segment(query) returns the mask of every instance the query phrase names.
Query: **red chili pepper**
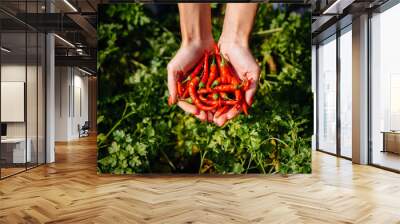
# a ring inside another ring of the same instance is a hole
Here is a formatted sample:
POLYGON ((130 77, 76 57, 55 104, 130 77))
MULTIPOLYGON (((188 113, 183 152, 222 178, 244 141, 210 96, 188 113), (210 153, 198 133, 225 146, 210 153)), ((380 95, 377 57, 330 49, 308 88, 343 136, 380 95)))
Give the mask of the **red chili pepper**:
POLYGON ((199 94, 205 94, 213 93, 217 92, 212 89, 202 88, 204 89, 200 89, 196 92, 199 94))
POLYGON ((203 102, 207 101, 208 100, 206 96, 205 98, 203 94, 200 94, 198 95, 200 100, 203 102))
POLYGON ((218 106, 218 101, 206 98, 203 96, 200 97, 199 95, 199 99, 203 102, 202 103, 212 106, 218 106))
POLYGON ((220 58, 217 57, 217 59, 219 66, 223 83, 228 84, 232 83, 231 82, 230 77, 231 77, 230 73, 229 66, 224 59, 224 57, 220 56, 220 58))
POLYGON ((207 97, 204 97, 204 96, 200 94, 198 95, 200 100, 201 101, 206 104, 211 105, 219 104, 218 103, 218 101, 217 101, 213 99, 212 100, 212 95, 211 98, 211 99, 207 97))
POLYGON ((182 98, 185 98, 189 97, 189 89, 187 86, 184 90, 183 95, 182 93, 182 98))
POLYGON ((219 54, 220 52, 219 53, 219 48, 217 44, 215 42, 214 44, 214 48, 215 54, 219 54))
POLYGON ((226 76, 224 77, 219 77, 216 79, 214 81, 211 86, 211 88, 213 88, 218 85, 221 84, 235 84, 232 81, 232 77, 230 76, 226 76))
POLYGON ((214 90, 220 92, 234 92, 240 88, 240 86, 238 85, 231 84, 227 84, 225 85, 221 85, 214 87, 213 91, 214 90))
POLYGON ((241 88, 245 91, 247 91, 249 88, 251 84, 252 80, 251 79, 249 80, 245 80, 243 83, 243 88, 241 88))
MULTIPOLYGON (((215 54, 206 52, 200 61, 189 74, 184 75, 180 73, 177 82, 177 90, 179 99, 195 105, 197 112, 201 110, 206 111, 209 119, 214 116, 216 117, 220 116, 228 111, 232 108, 239 110, 243 110, 244 114, 249 115, 248 110, 249 106, 244 99, 245 91, 249 90, 252 80, 241 80, 235 72, 232 66, 220 53, 218 48, 215 44, 215 54), (212 57, 211 65, 209 67, 209 57, 212 57), (234 94, 234 98, 230 98, 228 94, 234 94), (202 70, 202 76, 200 73, 202 70)), ((169 97, 168 102, 171 106, 171 97, 169 97)))
POLYGON ((233 100, 226 100, 221 102, 223 103, 221 104, 226 105, 234 105, 238 104, 239 101, 233 100))
POLYGON ((183 89, 182 84, 179 80, 177 83, 177 88, 178 96, 181 98, 183 95, 184 90, 183 89))
POLYGON ((241 82, 237 75, 232 66, 229 65, 228 67, 229 73, 231 77, 232 81, 231 82, 235 84, 239 84, 241 82))
POLYGON ((199 64, 195 67, 190 76, 192 80, 193 79, 196 77, 197 77, 198 73, 200 72, 203 65, 202 63, 197 63, 199 64))
POLYGON ((233 92, 235 92, 235 100, 239 102, 243 99, 243 95, 244 95, 243 91, 241 90, 244 84, 245 86, 246 84, 246 88, 248 88, 247 83, 249 82, 245 81, 239 85, 240 81, 239 77, 238 79, 237 77, 233 70, 231 66, 228 67, 230 68, 228 68, 230 72, 229 72, 231 79, 231 83, 236 86, 237 86, 237 89, 233 92))
POLYGON ((181 82, 185 77, 182 71, 178 71, 177 74, 178 78, 177 76, 177 80, 181 82))
POLYGON ((193 78, 189 84, 189 94, 193 101, 196 106, 201 110, 208 111, 212 110, 218 106, 218 105, 211 106, 207 106, 201 103, 201 102, 198 95, 197 94, 196 89, 199 83, 199 79, 200 78, 196 77, 194 79, 193 78))
POLYGON ((207 89, 210 89, 210 87, 213 82, 217 77, 218 73, 217 75, 217 66, 215 62, 215 56, 212 57, 212 62, 210 68, 210 74, 208 78, 208 80, 206 86, 207 89))
POLYGON ((218 63, 220 71, 221 83, 228 84, 239 84, 240 82, 240 81, 236 76, 231 67, 226 61, 223 56, 220 55, 219 49, 217 45, 214 46, 216 53, 217 63, 218 63))
POLYGON ((177 89, 179 98, 181 99, 185 99, 189 96, 188 91, 188 83, 179 83, 178 81, 177 85, 177 89))
POLYGON ((207 83, 209 74, 208 75, 209 71, 209 64, 208 62, 209 56, 208 52, 206 52, 204 58, 204 64, 203 75, 199 84, 199 87, 200 89, 205 87, 207 83))
POLYGON ((243 94, 241 90, 240 89, 236 89, 238 90, 235 90, 235 100, 239 102, 242 100, 243 96, 243 94))
POLYGON ((218 104, 210 106, 207 106, 200 103, 198 102, 196 105, 196 101, 194 101, 196 106, 201 110, 206 111, 210 111, 214 109, 215 108, 217 108, 218 104))

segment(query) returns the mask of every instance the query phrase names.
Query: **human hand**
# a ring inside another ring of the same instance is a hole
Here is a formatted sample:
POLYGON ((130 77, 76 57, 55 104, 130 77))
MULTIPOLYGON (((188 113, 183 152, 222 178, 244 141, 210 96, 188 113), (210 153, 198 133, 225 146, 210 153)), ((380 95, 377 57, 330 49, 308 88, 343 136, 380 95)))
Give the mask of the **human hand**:
POLYGON ((195 106, 183 101, 178 101, 177 96, 177 87, 178 75, 181 73, 185 74, 198 63, 205 51, 209 51, 212 50, 214 44, 214 40, 211 33, 211 9, 209 3, 179 3, 178 6, 179 10, 181 34, 182 36, 182 43, 180 48, 174 57, 169 63, 167 68, 168 72, 168 87, 170 95, 168 101, 170 105, 178 102, 178 105, 180 107, 185 111, 194 115, 201 120, 209 119, 209 114, 204 111, 199 111, 195 106))
POLYGON ((177 82, 180 74, 185 74, 191 70, 202 58, 205 51, 212 51, 214 44, 214 39, 207 39, 207 40, 183 42, 181 47, 178 51, 174 57, 169 63, 167 68, 168 72, 168 88, 170 96, 168 100, 169 104, 176 104, 186 112, 193 114, 202 121, 209 120, 210 115, 204 111, 200 111, 193 105, 183 101, 178 102, 177 93, 177 82))
POLYGON ((236 42, 226 42, 223 40, 219 40, 220 53, 225 59, 230 62, 234 69, 236 73, 242 81, 251 80, 251 84, 245 94, 245 99, 248 105, 251 105, 253 101, 253 98, 255 94, 260 75, 260 68, 252 54, 248 46, 244 46, 236 42))
MULTIPOLYGON (((227 4, 224 23, 223 30, 219 43, 222 55, 231 63, 238 76, 243 80, 251 80, 251 84, 245 94, 245 100, 248 105, 252 104, 258 81, 260 70, 248 47, 248 41, 257 9, 257 4, 227 4)), ((211 32, 211 9, 209 4, 182 4, 178 4, 180 16, 180 22, 182 37, 182 45, 178 52, 168 65, 168 87, 170 95, 168 103, 173 104, 177 102, 177 88, 178 74, 185 73, 198 62, 205 51, 212 50, 214 42, 211 32)), ((213 120, 217 125, 222 126, 227 120, 231 119, 241 112, 241 107, 234 107, 226 113, 218 117, 214 116, 211 112, 199 111, 194 105, 181 101, 177 104, 188 113, 192 113, 201 120, 213 120)))
MULTIPOLYGON (((253 56, 247 44, 244 44, 237 41, 227 40, 222 36, 219 42, 220 53, 226 60, 230 62, 237 74, 241 80, 250 80, 251 83, 248 89, 245 93, 245 100, 248 105, 252 106, 254 96, 256 92, 257 85, 259 80, 260 72, 260 68, 253 56)), ((241 111, 240 107, 234 107, 226 113, 214 118, 213 120, 217 125, 221 126, 225 124, 229 120, 233 118, 238 115, 241 111)))
MULTIPOLYGON (((251 52, 248 44, 258 5, 255 3, 228 3, 226 9, 223 30, 219 40, 220 54, 230 62, 240 79, 245 80, 251 80, 251 84, 245 95, 245 100, 247 104, 251 106, 253 102, 253 98, 255 94, 257 85, 259 80, 260 69, 251 52)), ((214 118, 215 123, 220 126, 224 125, 226 121, 231 119, 241 112, 240 107, 234 107, 226 113, 214 118)))

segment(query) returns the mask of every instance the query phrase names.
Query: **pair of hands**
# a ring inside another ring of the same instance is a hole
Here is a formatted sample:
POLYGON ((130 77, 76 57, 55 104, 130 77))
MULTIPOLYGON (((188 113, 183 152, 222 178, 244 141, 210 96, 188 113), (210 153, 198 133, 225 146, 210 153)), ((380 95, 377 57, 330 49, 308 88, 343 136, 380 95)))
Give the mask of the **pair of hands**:
MULTIPOLYGON (((235 107, 234 107, 224 114, 217 117, 210 111, 198 111, 197 107, 184 101, 177 100, 177 82, 179 73, 186 73, 195 66, 195 65, 201 58, 205 51, 213 52, 214 40, 212 39, 183 43, 182 45, 174 57, 169 63, 167 68, 168 72, 168 87, 171 103, 175 103, 186 112, 193 114, 199 119, 203 121, 213 121, 217 126, 222 126, 229 120, 238 115, 241 111, 235 107)), ((252 82, 245 94, 245 99, 248 105, 252 105, 257 86, 259 79, 260 69, 251 52, 248 46, 234 41, 226 41, 222 38, 218 43, 222 56, 230 62, 241 80, 252 80, 252 82)))

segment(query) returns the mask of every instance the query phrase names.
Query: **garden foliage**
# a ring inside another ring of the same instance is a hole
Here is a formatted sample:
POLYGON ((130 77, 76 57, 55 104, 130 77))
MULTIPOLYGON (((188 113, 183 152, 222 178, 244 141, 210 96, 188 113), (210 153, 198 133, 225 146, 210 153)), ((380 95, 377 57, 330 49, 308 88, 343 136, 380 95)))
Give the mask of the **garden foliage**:
MULTIPOLYGON (((313 102, 311 88, 311 69, 310 14, 291 12, 288 7, 273 8, 271 4, 261 4, 258 10, 251 41, 252 52, 261 66, 261 78, 256 96, 249 116, 240 115, 221 128, 209 123, 202 123, 175 106, 169 107, 167 103, 167 64, 178 49, 180 44, 179 18, 176 5, 165 5, 158 8, 140 4, 113 4, 100 7, 98 31, 98 68, 99 72, 98 123, 98 173, 128 174, 137 173, 273 173, 311 173, 311 138, 313 126, 313 102)), ((213 3, 213 33, 216 40, 220 34, 223 17, 224 5, 213 3)))

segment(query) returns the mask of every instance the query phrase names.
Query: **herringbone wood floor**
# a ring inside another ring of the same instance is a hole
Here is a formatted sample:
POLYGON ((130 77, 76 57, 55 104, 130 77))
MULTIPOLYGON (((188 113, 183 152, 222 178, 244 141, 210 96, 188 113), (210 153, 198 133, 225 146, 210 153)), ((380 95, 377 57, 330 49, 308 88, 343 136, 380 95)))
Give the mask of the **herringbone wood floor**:
POLYGON ((67 144, 57 144, 57 163, 40 167, 10 178, 0 181, 0 223, 172 223, 381 223, 400 223, 400 175, 367 166, 352 165, 351 162, 318 152, 313 153, 313 175, 273 176, 230 176, 226 177, 168 176, 97 176, 96 171, 96 151, 94 138, 87 139, 67 144))

